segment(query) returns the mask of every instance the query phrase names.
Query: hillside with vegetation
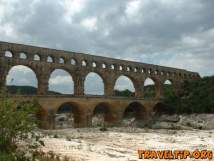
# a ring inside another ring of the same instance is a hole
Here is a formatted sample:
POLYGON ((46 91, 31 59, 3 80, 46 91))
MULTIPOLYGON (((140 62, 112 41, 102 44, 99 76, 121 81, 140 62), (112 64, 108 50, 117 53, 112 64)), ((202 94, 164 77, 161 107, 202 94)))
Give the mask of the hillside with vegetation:
POLYGON ((214 76, 210 76, 212 77, 205 77, 199 80, 196 80, 192 82, 185 82, 182 86, 183 92, 178 95, 180 96, 170 95, 166 95, 165 100, 164 98, 164 103, 168 105, 168 108, 175 113, 189 113, 187 114, 196 113, 214 113, 214 76))
POLYGON ((129 91, 131 90, 125 89, 127 90, 123 90, 121 91, 119 90, 115 90, 114 93, 116 96, 125 97, 133 97, 134 96, 134 92, 129 91))
MULTIPOLYGON (((154 98, 155 96, 155 86, 153 85, 148 85, 144 87, 144 98, 154 98)), ((130 91, 131 90, 125 89, 127 90, 121 90, 123 91, 117 90, 114 91, 114 92, 116 96, 127 97, 132 97, 136 94, 135 93, 130 91)), ((165 84, 164 87, 164 92, 167 97, 171 96, 173 95, 172 86, 169 84, 165 84)))
MULTIPOLYGON (((214 76, 210 76, 212 77, 205 77, 198 80, 196 80, 192 82, 185 82, 182 86, 183 91, 177 96, 173 93, 172 86, 168 84, 164 84, 164 97, 163 102, 165 106, 164 110, 171 114, 178 113, 176 114, 188 113, 186 114, 197 113, 214 113, 214 76)), ((155 96, 155 89, 154 85, 150 85, 145 87, 144 92, 144 98, 151 98, 155 96)), ((116 96, 122 96, 129 97, 134 96, 134 93, 128 90, 123 90, 125 91, 115 91, 116 96)))
MULTIPOLYGON (((13 94, 21 94, 26 95, 24 94, 29 95, 36 95, 37 93, 37 88, 30 86, 21 86, 9 85, 11 86, 7 86, 7 89, 8 93, 13 94)), ((48 91, 48 94, 52 94, 56 95, 60 94, 60 93, 52 91, 48 91)))

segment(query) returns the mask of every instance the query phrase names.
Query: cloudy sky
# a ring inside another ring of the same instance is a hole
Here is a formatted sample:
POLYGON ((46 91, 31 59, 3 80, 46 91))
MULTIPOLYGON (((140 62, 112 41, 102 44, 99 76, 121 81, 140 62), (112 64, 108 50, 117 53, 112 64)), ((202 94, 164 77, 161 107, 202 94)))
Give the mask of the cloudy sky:
MULTIPOLYGON (((90 53, 96 55, 106 56, 130 60, 135 60, 147 63, 152 63, 167 66, 182 68, 199 72, 201 76, 214 75, 214 1, 212 0, 53 0, 0 0, 0 40, 5 41, 36 45, 60 49, 90 53)), ((55 74, 54 79, 62 79, 63 73, 59 73, 58 78, 55 74)), ((51 81, 57 84, 56 80, 51 81)))

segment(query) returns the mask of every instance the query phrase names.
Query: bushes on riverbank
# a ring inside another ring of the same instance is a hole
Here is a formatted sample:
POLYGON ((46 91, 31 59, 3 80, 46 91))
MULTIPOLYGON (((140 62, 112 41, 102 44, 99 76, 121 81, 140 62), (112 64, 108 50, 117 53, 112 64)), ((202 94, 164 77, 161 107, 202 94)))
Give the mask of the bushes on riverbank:
MULTIPOLYGON (((36 104, 35 100, 29 101, 19 105, 18 108, 14 107, 12 103, 9 98, 5 97, 1 97, 0 102, 0 115, 1 113, 0 120, 0 161, 59 161, 61 160, 59 156, 53 153, 45 153, 39 148, 44 145, 44 144, 39 133, 35 132, 36 127, 38 122, 36 118, 35 119, 38 108, 36 108, 36 104)), ((62 161, 69 161, 69 158, 63 158, 62 161)))

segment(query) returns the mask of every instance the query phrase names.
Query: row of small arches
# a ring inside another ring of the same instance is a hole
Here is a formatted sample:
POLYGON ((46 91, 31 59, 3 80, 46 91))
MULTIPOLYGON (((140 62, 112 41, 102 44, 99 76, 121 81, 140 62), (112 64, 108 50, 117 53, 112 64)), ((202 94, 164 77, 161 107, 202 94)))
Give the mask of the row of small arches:
MULTIPOLYGON (((19 58, 22 59, 28 59, 27 54, 22 52, 20 53, 19 54, 19 58)), ((39 54, 36 54, 33 56, 33 60, 37 61, 41 61, 41 56, 39 54)), ((48 56, 46 61, 50 63, 53 63, 54 62, 54 58, 52 56, 48 56)), ((7 57, 12 58, 13 56, 12 52, 8 51, 5 52, 5 57, 7 57)), ((59 59, 59 63, 63 64, 65 63, 65 59, 61 57, 59 59)), ((73 65, 76 65, 76 61, 75 59, 71 59, 70 63, 73 65)))
MULTIPOLYGON (((119 71, 134 72, 139 72, 151 75, 151 74, 158 75, 164 76, 162 75, 170 76, 174 76, 178 75, 179 77, 183 77, 182 76, 186 78, 189 77, 194 77, 197 75, 191 74, 185 74, 187 73, 181 74, 183 73, 169 72, 161 71, 157 70, 147 69, 144 68, 140 69, 138 67, 134 67, 128 66, 119 65, 118 68, 119 71)), ((19 54, 19 58, 22 59, 26 59, 28 58, 26 53, 22 52, 20 53, 19 54)), ((55 62, 54 61, 54 58, 51 56, 47 56, 46 62, 51 63, 55 62)), ((41 56, 37 54, 36 53, 33 57, 33 60, 38 61, 42 60, 41 59, 41 56)), ((13 57, 13 55, 11 51, 5 51, 5 57, 13 57)), ((81 66, 85 67, 89 65, 89 64, 86 60, 82 60, 81 62, 81 66)), ((71 65, 76 65, 77 63, 77 61, 73 58, 69 60, 71 65)), ((59 58, 59 62, 60 64, 64 64, 66 63, 64 58, 62 57, 59 58)), ((98 67, 97 62, 93 61, 91 64, 92 67, 94 68, 98 67)), ((112 70, 114 70, 116 69, 116 65, 115 64, 111 64, 109 68, 112 70)), ((105 63, 101 63, 101 68, 105 69, 107 68, 107 64, 105 63)))

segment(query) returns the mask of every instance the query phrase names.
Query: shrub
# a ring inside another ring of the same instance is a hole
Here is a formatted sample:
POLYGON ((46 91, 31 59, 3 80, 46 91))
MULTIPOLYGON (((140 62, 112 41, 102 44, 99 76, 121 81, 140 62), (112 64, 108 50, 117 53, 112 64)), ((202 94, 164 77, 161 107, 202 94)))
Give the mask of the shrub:
POLYGON ((53 153, 54 152, 45 153, 38 149, 42 146, 44 146, 44 142, 41 139, 40 135, 36 133, 34 129, 37 127, 38 122, 34 119, 33 119, 36 115, 38 107, 36 108, 38 104, 35 99, 26 102, 19 105, 19 108, 17 109, 13 107, 13 102, 7 97, 0 96, 0 115, 1 113, 0 120, 0 161, 61 161, 59 160, 65 161, 69 161, 69 159, 65 157, 63 160, 60 156, 53 153))

